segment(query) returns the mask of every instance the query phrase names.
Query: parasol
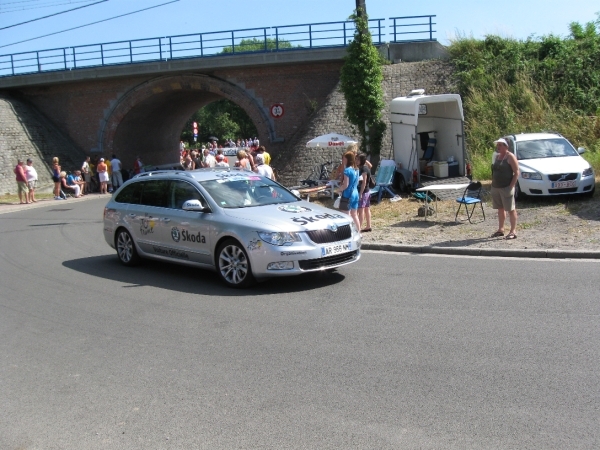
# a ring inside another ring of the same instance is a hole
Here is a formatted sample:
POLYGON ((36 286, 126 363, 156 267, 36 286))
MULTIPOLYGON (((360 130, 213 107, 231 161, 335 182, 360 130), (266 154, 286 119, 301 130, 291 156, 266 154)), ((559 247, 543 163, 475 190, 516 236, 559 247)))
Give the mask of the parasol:
POLYGON ((357 144, 357 141, 355 141, 351 138, 347 136, 335 133, 325 134, 326 135, 319 136, 309 141, 306 145, 307 147, 312 148, 317 147, 329 149, 346 148, 353 144, 357 144))

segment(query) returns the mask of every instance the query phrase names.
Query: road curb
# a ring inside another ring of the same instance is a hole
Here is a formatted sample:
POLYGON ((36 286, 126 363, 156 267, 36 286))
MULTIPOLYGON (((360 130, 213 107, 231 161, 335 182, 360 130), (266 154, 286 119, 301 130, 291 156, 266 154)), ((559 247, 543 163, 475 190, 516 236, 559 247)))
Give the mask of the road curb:
POLYGON ((568 259, 600 259, 600 251, 593 251, 561 250, 555 249, 547 250, 513 249, 499 249, 477 248, 424 246, 391 244, 381 243, 362 243, 361 250, 376 250, 380 251, 425 254, 437 254, 450 255, 473 256, 500 257, 535 258, 568 259))
POLYGON ((48 206, 52 204, 56 206, 69 204, 101 198, 106 198, 107 203, 110 197, 108 195, 92 194, 88 194, 79 198, 69 198, 66 200, 57 201, 51 198, 38 200, 36 203, 30 204, 18 204, 20 203, 4 204, 0 205, 0 214, 16 212, 40 208, 46 206, 48 206))

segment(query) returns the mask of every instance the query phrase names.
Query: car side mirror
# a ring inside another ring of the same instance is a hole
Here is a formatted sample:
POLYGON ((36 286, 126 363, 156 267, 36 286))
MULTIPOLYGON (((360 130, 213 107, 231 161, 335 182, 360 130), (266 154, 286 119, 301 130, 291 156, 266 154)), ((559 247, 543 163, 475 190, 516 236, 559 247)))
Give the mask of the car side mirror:
POLYGON ((300 192, 298 190, 294 189, 293 188, 290 192, 294 195, 299 198, 301 198, 300 192))
POLYGON ((207 207, 203 206, 199 200, 188 200, 183 203, 182 209, 186 211, 204 212, 208 212, 211 210, 207 207))
POLYGON ((582 147, 579 147, 577 150, 577 151, 580 155, 584 153, 585 151, 586 153, 586 149, 582 147))

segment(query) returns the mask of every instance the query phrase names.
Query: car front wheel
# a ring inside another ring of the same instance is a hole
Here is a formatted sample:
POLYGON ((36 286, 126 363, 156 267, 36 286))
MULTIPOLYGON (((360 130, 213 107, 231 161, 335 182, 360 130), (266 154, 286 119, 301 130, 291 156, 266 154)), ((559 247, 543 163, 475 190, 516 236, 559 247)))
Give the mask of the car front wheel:
POLYGON ((583 192, 583 196, 588 197, 593 197, 595 193, 595 185, 592 189, 584 193, 583 192))
POLYGON ((527 196, 521 191, 518 181, 515 186, 514 196, 515 200, 522 200, 527 196))
POLYGON ((124 229, 120 229, 117 233, 115 241, 117 253, 118 257, 122 264, 129 266, 134 266, 140 263, 140 258, 138 254, 136 249, 135 244, 129 232, 124 229))
POLYGON ((222 280, 229 286, 235 288, 241 288, 248 287, 256 282, 252 274, 250 262, 244 249, 240 243, 233 239, 228 239, 219 246, 217 253, 217 270, 222 280))

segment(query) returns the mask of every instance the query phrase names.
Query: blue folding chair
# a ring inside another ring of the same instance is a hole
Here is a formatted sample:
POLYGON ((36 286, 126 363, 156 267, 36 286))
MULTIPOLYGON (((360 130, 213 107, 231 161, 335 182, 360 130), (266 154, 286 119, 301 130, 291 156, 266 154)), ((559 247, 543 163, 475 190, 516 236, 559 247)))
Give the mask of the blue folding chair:
POLYGON ((437 139, 433 138, 429 138, 427 146, 423 156, 421 159, 428 163, 433 159, 435 147, 437 142, 437 139))
POLYGON ((456 213, 455 218, 456 222, 459 213, 463 205, 464 205, 467 216, 468 222, 473 223, 471 219, 476 208, 477 204, 479 204, 481 208, 483 216, 483 220, 485 221, 485 214, 481 197, 482 186, 481 182, 477 181, 476 182, 472 182, 466 187, 462 197, 455 199, 459 203, 459 207, 456 213), (471 210, 469 212, 469 206, 472 206, 471 210))
POLYGON ((387 192, 393 199, 396 195, 391 188, 396 166, 394 160, 381 160, 375 179, 376 186, 369 191, 371 196, 377 195, 377 202, 380 202, 384 192, 387 192))

